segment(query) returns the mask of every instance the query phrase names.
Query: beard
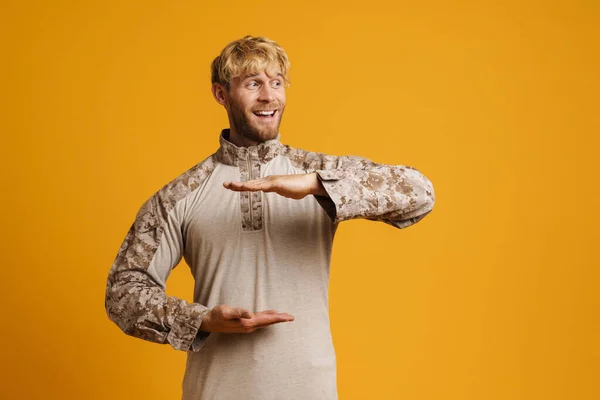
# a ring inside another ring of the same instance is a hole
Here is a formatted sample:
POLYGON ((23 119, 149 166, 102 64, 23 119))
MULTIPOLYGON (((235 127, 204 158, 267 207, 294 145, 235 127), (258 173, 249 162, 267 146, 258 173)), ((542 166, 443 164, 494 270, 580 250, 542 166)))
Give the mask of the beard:
POLYGON ((235 103, 231 101, 230 106, 232 114, 232 121, 236 131, 239 135, 256 141, 263 142, 267 140, 275 139, 277 137, 283 113, 285 106, 281 104, 273 104, 267 107, 270 108, 275 108, 277 105, 277 111, 275 117, 277 121, 271 122, 262 122, 249 110, 243 110, 235 103))

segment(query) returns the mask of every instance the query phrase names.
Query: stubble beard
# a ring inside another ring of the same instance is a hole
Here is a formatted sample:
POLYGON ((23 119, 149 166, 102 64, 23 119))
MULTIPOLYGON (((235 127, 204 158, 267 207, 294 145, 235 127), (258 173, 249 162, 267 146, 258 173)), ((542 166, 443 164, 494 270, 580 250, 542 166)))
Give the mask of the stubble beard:
POLYGON ((262 142, 276 138, 278 134, 283 112, 285 107, 280 105, 277 112, 277 123, 260 126, 256 123, 250 120, 255 115, 250 111, 245 111, 232 104, 232 116, 233 124, 237 133, 241 136, 260 142, 262 142))

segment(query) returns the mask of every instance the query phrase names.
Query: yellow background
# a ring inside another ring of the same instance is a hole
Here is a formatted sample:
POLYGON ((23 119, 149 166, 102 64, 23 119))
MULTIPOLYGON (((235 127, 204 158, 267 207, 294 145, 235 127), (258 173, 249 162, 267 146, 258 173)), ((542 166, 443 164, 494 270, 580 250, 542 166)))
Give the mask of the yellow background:
MULTIPOLYGON (((246 34, 270 36, 285 48, 292 62, 288 104, 281 128, 283 144, 334 154, 356 154, 381 162, 415 166, 433 181, 438 200, 432 213, 420 223, 404 230, 365 220, 343 222, 335 241, 330 287, 332 331, 338 360, 339 399, 600 399, 600 336, 597 246, 598 205, 599 11, 595 1, 465 1, 265 2, 139 1, 3 1, 0 10, 2 53, 1 147, 2 183, 1 399, 179 399, 186 353, 126 336, 105 316, 104 303, 105 278, 139 206, 160 187, 216 150, 220 130, 228 125, 225 111, 210 95, 209 63, 227 43, 246 34)), ((172 274, 167 293, 192 299, 192 277, 183 262, 172 274)))

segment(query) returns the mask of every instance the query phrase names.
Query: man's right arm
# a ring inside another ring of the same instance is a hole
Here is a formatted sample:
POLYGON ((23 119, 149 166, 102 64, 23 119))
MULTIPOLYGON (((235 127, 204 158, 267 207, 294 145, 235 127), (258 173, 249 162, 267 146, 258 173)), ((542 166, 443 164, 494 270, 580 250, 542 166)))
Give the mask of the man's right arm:
POLYGON ((198 303, 190 303, 165 293, 167 279, 172 269, 178 264, 182 257, 183 241, 179 220, 178 211, 163 191, 159 191, 143 204, 125 238, 109 273, 106 289, 105 306, 108 317, 120 327, 122 331, 129 335, 156 343, 169 344, 175 349, 186 351, 199 351, 209 333, 199 330, 202 320, 211 309, 198 303))
POLYGON ((184 239, 182 235, 180 209, 170 201, 167 190, 163 188, 144 203, 138 212, 136 218, 122 244, 108 276, 106 289, 105 306, 108 317, 120 327, 122 331, 131 336, 157 343, 170 344, 174 349, 186 351, 199 351, 211 332, 246 333, 280 322, 293 321, 294 317, 289 314, 270 310, 255 312, 242 308, 237 308, 226 305, 218 305, 211 309, 199 303, 190 303, 165 293, 167 279, 171 271, 182 259, 184 239))

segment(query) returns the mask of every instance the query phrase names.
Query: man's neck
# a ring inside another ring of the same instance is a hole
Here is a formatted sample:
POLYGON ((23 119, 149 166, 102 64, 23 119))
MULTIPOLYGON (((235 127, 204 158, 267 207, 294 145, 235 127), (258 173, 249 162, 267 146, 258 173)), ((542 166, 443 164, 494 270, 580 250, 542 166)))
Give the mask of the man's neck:
POLYGON ((226 139, 230 142, 239 147, 246 147, 258 145, 261 142, 238 134, 233 128, 229 128, 229 137, 226 139))

